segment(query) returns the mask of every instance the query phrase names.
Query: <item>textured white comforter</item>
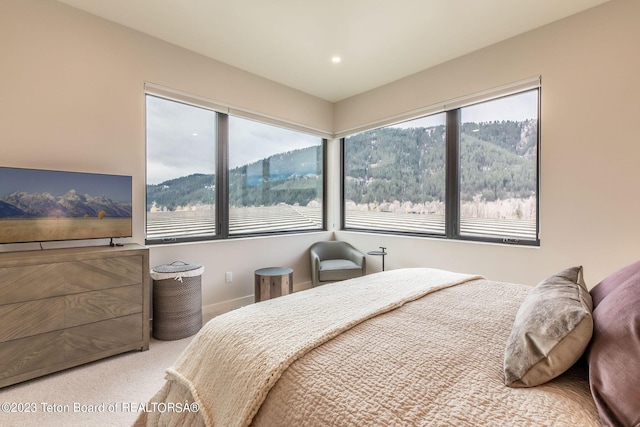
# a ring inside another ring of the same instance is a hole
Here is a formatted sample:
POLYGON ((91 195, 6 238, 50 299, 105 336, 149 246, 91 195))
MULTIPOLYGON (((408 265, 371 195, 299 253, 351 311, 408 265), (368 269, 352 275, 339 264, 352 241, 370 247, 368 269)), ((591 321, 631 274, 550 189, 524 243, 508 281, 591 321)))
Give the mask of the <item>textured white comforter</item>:
POLYGON ((586 426, 599 424, 584 372, 575 369, 548 384, 532 389, 512 389, 503 385, 502 372, 504 345, 517 309, 528 288, 524 286, 492 282, 437 270, 409 269, 391 271, 322 287, 258 304, 221 316, 208 324, 168 372, 169 383, 154 397, 159 401, 198 400, 203 408, 198 414, 145 413, 138 424, 189 425, 195 423, 211 425, 297 425, 338 426, 385 425, 547 425, 586 426))

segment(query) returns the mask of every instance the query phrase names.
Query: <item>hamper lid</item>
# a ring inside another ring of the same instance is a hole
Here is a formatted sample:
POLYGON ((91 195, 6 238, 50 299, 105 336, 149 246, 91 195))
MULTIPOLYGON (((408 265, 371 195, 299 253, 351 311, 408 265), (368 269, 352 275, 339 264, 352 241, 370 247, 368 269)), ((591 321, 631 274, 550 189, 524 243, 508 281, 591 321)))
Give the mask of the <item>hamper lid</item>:
POLYGON ((189 271, 201 268, 202 266, 201 264, 192 262, 174 261, 173 263, 160 265, 153 268, 153 272, 164 273, 172 273, 189 271))
POLYGON ((183 277, 195 277, 201 275, 204 271, 204 267, 198 263, 178 261, 174 261, 174 262, 157 266, 150 270, 150 275, 153 280, 158 280, 173 279, 181 281, 183 277))

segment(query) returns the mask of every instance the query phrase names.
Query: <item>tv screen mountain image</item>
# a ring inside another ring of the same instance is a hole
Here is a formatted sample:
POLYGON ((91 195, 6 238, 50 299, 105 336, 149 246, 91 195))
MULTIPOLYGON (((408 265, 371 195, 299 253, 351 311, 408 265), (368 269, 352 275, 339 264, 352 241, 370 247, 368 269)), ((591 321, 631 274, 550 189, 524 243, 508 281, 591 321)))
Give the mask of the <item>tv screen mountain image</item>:
POLYGON ((132 237, 132 176, 49 170, 0 167, 0 243, 15 243, 126 237, 132 237))

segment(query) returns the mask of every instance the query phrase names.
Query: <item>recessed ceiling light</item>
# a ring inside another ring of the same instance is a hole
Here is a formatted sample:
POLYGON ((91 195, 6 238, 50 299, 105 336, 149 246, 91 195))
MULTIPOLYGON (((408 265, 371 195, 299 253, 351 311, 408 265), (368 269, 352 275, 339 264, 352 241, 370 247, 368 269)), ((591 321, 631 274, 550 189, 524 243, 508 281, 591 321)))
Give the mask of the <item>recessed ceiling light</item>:
POLYGON ((341 57, 339 56, 333 56, 331 59, 332 62, 336 64, 341 62, 341 57))

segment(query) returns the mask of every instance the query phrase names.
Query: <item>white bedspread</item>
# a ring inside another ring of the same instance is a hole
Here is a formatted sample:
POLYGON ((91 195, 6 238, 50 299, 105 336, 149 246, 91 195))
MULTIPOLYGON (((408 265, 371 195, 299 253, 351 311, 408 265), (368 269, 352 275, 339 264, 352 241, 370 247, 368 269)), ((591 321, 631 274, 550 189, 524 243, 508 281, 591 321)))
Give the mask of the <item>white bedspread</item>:
POLYGON ((370 275, 367 280, 326 285, 321 289, 313 289, 239 309, 209 321, 173 366, 167 370, 169 379, 175 379, 187 387, 201 407, 201 413, 206 425, 227 426, 244 426, 250 423, 271 388, 289 365, 305 353, 364 320, 393 309, 435 290, 473 279, 478 277, 439 270, 405 269, 370 275))
POLYGON ((528 290, 527 286, 487 281, 470 276, 429 269, 407 269, 386 272, 325 286, 245 307, 212 320, 203 329, 168 372, 168 382, 154 397, 154 402, 179 402, 197 400, 202 410, 195 414, 145 413, 135 425, 293 426, 413 426, 417 425, 494 426, 514 425, 599 426, 598 416, 591 398, 585 373, 576 368, 545 385, 529 389, 512 389, 504 385, 502 373, 504 346, 518 307, 528 290))

